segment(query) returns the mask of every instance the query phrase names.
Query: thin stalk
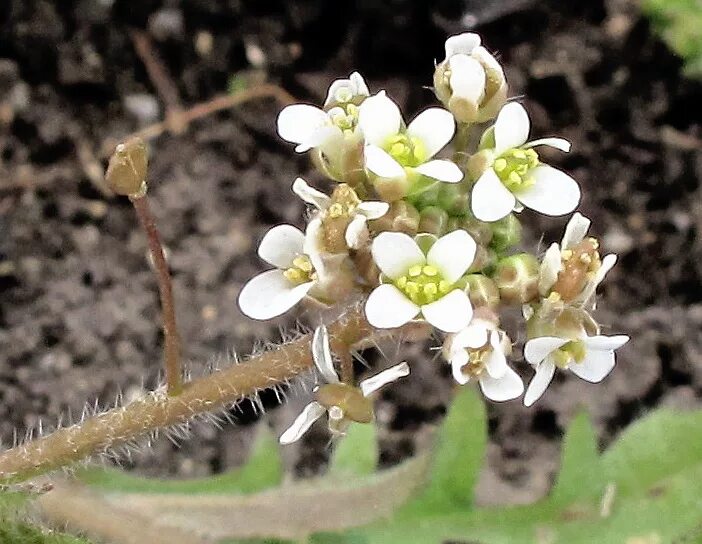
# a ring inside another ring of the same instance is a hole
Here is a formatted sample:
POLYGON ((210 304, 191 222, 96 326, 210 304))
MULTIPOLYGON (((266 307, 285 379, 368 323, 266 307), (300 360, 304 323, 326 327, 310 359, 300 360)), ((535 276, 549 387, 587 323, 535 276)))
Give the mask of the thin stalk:
POLYGON ((165 257, 159 233, 152 213, 150 209, 146 195, 136 197, 130 197, 140 223, 145 232, 157 280, 161 304, 164 335, 164 360, 167 389, 169 395, 179 395, 182 391, 181 344, 176 322, 175 309, 170 272, 165 257))

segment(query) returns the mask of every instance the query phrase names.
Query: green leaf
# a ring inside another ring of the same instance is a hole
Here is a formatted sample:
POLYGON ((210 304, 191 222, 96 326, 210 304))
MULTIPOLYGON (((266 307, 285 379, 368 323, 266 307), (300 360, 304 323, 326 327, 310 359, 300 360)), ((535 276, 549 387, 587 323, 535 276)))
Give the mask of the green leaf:
POLYGON ((596 433, 591 424, 587 412, 581 411, 572 421, 564 437, 561 458, 561 465, 558 477, 551 495, 552 500, 560 504, 565 504, 574 500, 579 497, 589 497, 594 495, 601 494, 606 484, 603 480, 601 464, 598 450, 596 433))
POLYGON ((345 533, 329 533, 327 532, 314 534, 309 540, 309 544, 368 544, 369 540, 365 535, 356 533, 352 531, 345 533))
POLYGON ((354 424, 350 426, 345 437, 338 442, 331 459, 329 469, 329 475, 343 477, 370 475, 376 471, 378 458, 378 449, 375 425, 354 424))
POLYGON ((219 475, 206 478, 185 480, 174 480, 150 478, 132 475, 117 469, 91 468, 78 472, 78 479, 88 484, 113 492, 201 494, 216 493, 251 493, 276 486, 282 481, 283 471, 278 443, 269 428, 262 424, 249 460, 243 467, 219 475))
POLYGON ((415 515, 416 512, 447 511, 471 508, 475 484, 484 460, 487 441, 487 417, 483 400, 474 387, 461 387, 454 400, 439 433, 434 461, 427 490, 412 504, 405 509, 408 515, 415 515))

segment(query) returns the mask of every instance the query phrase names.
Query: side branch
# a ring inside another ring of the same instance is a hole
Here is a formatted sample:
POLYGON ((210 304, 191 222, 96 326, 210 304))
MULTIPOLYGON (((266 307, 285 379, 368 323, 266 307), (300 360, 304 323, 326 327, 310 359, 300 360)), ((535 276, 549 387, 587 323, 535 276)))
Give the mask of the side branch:
MULTIPOLYGON (((163 391, 155 391, 123 407, 118 407, 74 425, 57 430, 51 434, 0 453, 0 484, 16 482, 72 464, 96 453, 100 453, 140 437, 157 429, 183 423, 198 415, 222 409, 262 389, 281 384, 313 368, 309 334, 256 356, 243 363, 187 383, 179 396, 169 396, 163 391)), ((358 306, 354 306, 329 326, 331 345, 357 346, 370 339, 376 331, 366 321, 362 311, 358 306)))

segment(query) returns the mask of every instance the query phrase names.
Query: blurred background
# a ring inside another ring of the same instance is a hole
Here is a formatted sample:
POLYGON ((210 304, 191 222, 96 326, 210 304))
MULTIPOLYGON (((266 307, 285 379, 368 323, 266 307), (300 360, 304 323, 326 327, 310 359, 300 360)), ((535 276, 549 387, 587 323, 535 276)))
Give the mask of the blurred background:
MULTIPOLYGON (((303 101, 322 104, 330 81, 359 69, 374 92, 385 88, 409 117, 434 100, 430 87, 434 60, 442 60, 446 36, 474 29, 505 66, 511 96, 521 96, 532 118, 534 137, 559 135, 573 141, 573 152, 549 159, 573 175, 584 189, 581 211, 593 219, 593 233, 621 259, 604 284, 599 317, 606 328, 632 336, 611 376, 598 386, 561 376, 536 406, 528 410, 518 402, 489 405, 491 441, 477 496, 481 504, 529 502, 545 494, 556 471, 562 430, 581 406, 590 411, 604 446, 624 427, 657 404, 688 408, 702 404, 702 197, 699 182, 702 166, 702 85, 696 78, 702 70, 702 8, 694 1, 591 0, 586 2, 515 0, 358 0, 354 2, 222 0, 3 0, 0 4, 0 437, 6 445, 40 424, 51 427, 60 416, 78 418, 86 403, 108 405, 120 391, 128 400, 156 384, 162 345, 156 284, 145 257, 146 244, 128 200, 111 196, 101 180, 107 157, 118 139, 164 119, 169 112, 271 82, 303 101)), ((195 120, 180 135, 167 130, 151 140, 150 195, 169 256, 185 353, 196 375, 218 354, 234 349, 246 355, 258 341, 278 341, 281 332, 308 318, 303 312, 268 324, 251 321, 239 313, 235 300, 242 285, 264 266, 254 252, 265 230, 285 221, 302 227, 302 204, 289 190, 296 175, 319 180, 307 161, 276 135, 275 121, 282 104, 265 98, 195 120)), ((401 356, 413 362, 413 376, 386 391, 377 408, 384 466, 411 455, 444 413, 453 386, 447 369, 421 347, 405 349, 401 356)), ((261 406, 245 403, 233 412, 237 426, 194 425, 194 438, 177 447, 164 439, 124 463, 145 474, 180 477, 203 476, 237 466, 246 456, 261 406)), ((320 428, 287 454, 291 469, 302 475, 321 472, 328 456, 326 432, 320 428)), ((525 211, 527 247, 559 240, 566 218, 545 220, 525 211)), ((262 395, 267 420, 279 429, 289 423, 306 399, 298 394, 282 409, 274 393, 262 395)))

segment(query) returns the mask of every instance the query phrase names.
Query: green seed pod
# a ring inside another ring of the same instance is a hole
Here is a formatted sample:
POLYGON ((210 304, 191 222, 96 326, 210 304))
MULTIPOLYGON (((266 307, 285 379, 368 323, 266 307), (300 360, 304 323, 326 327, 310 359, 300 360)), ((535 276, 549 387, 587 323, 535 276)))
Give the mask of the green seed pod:
POLYGON ((410 203, 400 200, 391 203, 389 211, 380 218, 369 222, 369 226, 372 231, 377 232, 387 231, 402 232, 414 236, 418 231, 420 215, 416 208, 410 203))
POLYGON ((496 252, 500 253, 518 244, 521 240, 522 225, 515 214, 510 214, 498 221, 489 224, 492 230, 492 239, 490 245, 496 252))
POLYGON ((446 231, 449 217, 446 211, 436 206, 431 206, 423 209, 420 213, 420 219, 418 228, 418 232, 434 234, 434 235, 439 236, 443 235, 446 231))
POLYGON ((538 294, 539 261, 532 254, 522 253, 499 259, 493 278, 499 290, 502 301, 509 304, 527 303, 535 298, 538 294))
POLYGON ((488 277, 482 274, 470 274, 464 277, 469 296, 474 308, 485 307, 492 309, 496 309, 500 302, 500 293, 498 288, 494 281, 488 277))
POLYGON ((118 145, 109 162, 105 177, 108 184, 115 193, 120 195, 137 197, 146 192, 146 180, 148 164, 148 155, 145 143, 139 138, 133 138, 118 145))

